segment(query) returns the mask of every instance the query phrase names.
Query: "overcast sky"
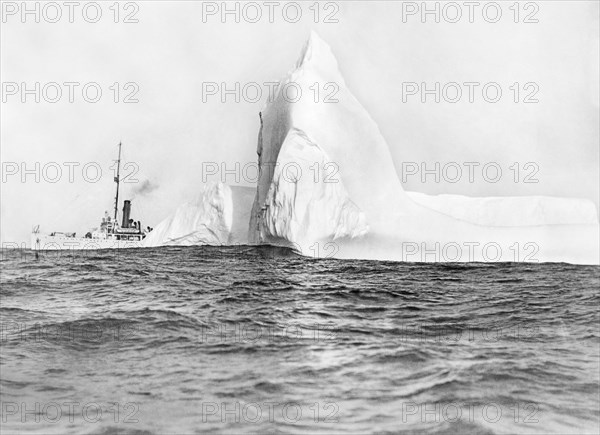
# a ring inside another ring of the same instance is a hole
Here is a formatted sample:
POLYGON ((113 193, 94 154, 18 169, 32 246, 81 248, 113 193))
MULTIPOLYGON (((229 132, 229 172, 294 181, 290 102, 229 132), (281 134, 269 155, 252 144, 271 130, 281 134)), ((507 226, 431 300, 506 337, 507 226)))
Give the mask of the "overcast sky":
MULTIPOLYGON (((19 95, 3 94, 1 121, 1 157, 4 169, 25 163, 29 169, 52 162, 63 166, 63 175, 56 183, 13 175, 3 172, 1 211, 1 242, 29 241, 30 227, 39 223, 45 231, 82 231, 97 225, 105 210, 112 210, 114 190, 110 168, 120 139, 124 146, 124 161, 136 163, 138 183, 125 184, 121 199, 134 197, 133 217, 153 227, 175 207, 198 193, 202 185, 202 162, 224 162, 230 167, 255 162, 259 112, 267 99, 267 87, 260 102, 221 103, 219 95, 202 100, 203 82, 258 83, 278 81, 292 68, 312 28, 331 46, 349 87, 378 124, 389 145, 399 174, 406 162, 433 163, 495 162, 504 172, 497 184, 485 181, 477 170, 474 184, 464 174, 458 183, 422 181, 418 176, 407 176, 405 189, 435 194, 452 193, 477 196, 544 195, 588 198, 599 204, 599 113, 598 92, 599 10, 596 1, 538 1, 539 11, 520 9, 519 23, 515 23, 511 2, 502 3, 502 19, 489 24, 477 8, 470 24, 466 6, 458 23, 436 22, 430 15, 424 24, 419 15, 402 16, 403 2, 338 2, 339 10, 321 3, 319 23, 315 23, 311 2, 302 3, 302 18, 294 24, 284 20, 279 6, 270 24, 267 7, 262 4, 263 18, 257 23, 222 21, 217 13, 203 21, 202 2, 137 2, 136 23, 113 23, 112 2, 102 3, 103 17, 96 23, 87 23, 77 9, 70 24, 66 7, 58 23, 34 22, 34 17, 4 14, 1 32, 1 82, 23 83, 79 82, 71 104, 64 85, 61 101, 35 103, 30 95, 24 104, 19 95), (465 94, 458 103, 420 101, 419 95, 403 98, 404 83, 496 82, 504 93, 498 103, 485 102, 478 87, 473 104, 465 94), (120 101, 134 88, 122 89, 125 82, 137 83, 136 103, 113 102, 112 84, 120 83, 120 101), (84 101, 80 89, 87 82, 97 82, 104 93, 96 104, 84 101), (103 178, 94 184, 83 179, 81 167, 89 162, 97 162, 103 170, 103 178), (520 101, 534 90, 539 103, 515 103, 511 85, 520 83, 520 101), (78 162, 72 183, 65 162, 78 162), (524 183, 524 177, 535 170, 538 183, 524 183), (519 182, 510 168, 516 161, 520 164, 519 182), (533 13, 539 23, 522 23, 526 16, 533 13), (338 23, 321 22, 333 11, 338 23), (147 179, 148 194, 136 193, 147 179), (522 88, 531 81, 536 87, 522 88)), ((119 21, 135 9, 122 6, 119 21)), ((447 8, 447 19, 455 14, 447 8)), ((226 181, 236 184, 231 175, 226 181)), ((55 12, 47 10, 50 20, 55 12)))

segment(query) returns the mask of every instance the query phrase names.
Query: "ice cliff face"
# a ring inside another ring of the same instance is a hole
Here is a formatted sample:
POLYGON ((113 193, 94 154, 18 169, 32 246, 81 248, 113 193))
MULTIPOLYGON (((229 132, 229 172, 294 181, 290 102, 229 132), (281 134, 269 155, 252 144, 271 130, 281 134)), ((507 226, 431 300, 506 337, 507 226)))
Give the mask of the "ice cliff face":
POLYGON ((279 150, 276 164, 266 169, 272 172, 269 176, 269 187, 261 207, 257 210, 258 202, 254 208, 257 218, 253 223, 260 241, 276 243, 281 240, 288 240, 305 247, 314 240, 347 237, 355 237, 365 234, 368 230, 364 213, 350 199, 343 183, 332 175, 335 166, 327 154, 302 131, 296 128, 290 128, 279 150))

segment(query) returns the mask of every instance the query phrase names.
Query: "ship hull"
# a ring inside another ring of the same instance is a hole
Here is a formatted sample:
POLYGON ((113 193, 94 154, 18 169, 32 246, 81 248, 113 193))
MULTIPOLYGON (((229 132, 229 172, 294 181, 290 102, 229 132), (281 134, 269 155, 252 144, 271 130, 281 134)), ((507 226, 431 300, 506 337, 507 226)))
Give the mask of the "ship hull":
POLYGON ((76 237, 67 237, 44 235, 36 234, 32 234, 31 249, 36 251, 55 250, 88 250, 115 249, 142 248, 142 241, 136 240, 97 239, 76 237))

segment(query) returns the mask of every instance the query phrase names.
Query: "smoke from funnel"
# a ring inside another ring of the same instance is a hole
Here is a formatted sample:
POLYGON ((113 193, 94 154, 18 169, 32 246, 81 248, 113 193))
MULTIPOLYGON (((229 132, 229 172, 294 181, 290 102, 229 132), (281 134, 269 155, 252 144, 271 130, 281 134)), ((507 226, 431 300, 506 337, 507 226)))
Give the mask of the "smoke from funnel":
POLYGON ((148 194, 152 192, 158 188, 158 185, 155 184, 148 180, 144 180, 140 185, 136 186, 133 190, 133 194, 137 196, 137 195, 142 196, 148 194))

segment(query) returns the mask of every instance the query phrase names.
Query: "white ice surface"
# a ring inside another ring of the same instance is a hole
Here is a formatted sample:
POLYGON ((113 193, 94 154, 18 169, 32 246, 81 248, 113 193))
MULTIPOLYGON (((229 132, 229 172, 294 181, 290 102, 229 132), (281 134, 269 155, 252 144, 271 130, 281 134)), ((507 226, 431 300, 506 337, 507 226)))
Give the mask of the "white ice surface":
POLYGON ((415 202, 429 208, 455 218, 480 225, 505 227, 522 226, 555 225, 575 225, 579 224, 588 225, 598 224, 598 217, 595 205, 592 201, 578 198, 565 198, 541 196, 503 197, 471 197, 451 194, 431 195, 415 192, 407 192, 408 196, 415 202))
POLYGON ((143 243, 144 247, 167 246, 246 244, 249 214, 251 198, 247 189, 233 188, 221 183, 211 183, 204 186, 199 196, 193 201, 183 204, 171 215, 162 221, 145 239, 143 243))
POLYGON ((257 151, 259 156, 260 175, 250 221, 249 240, 254 243, 272 243, 294 246, 307 255, 327 251, 336 257, 412 261, 549 261, 594 264, 599 262, 599 233, 595 207, 585 200, 553 198, 471 198, 452 196, 433 197, 420 194, 407 195, 399 182, 388 146, 374 121, 347 88, 331 50, 314 32, 303 50, 296 66, 280 84, 277 96, 263 111, 257 151), (314 101, 314 83, 321 84, 334 83, 340 88, 335 95, 337 102, 314 101), (281 92, 291 81, 302 90, 300 101, 291 102, 281 92))

